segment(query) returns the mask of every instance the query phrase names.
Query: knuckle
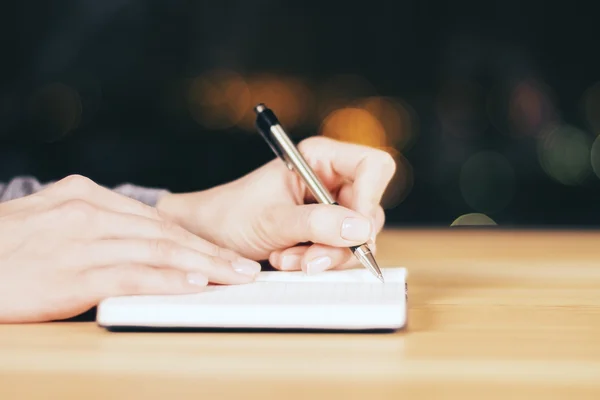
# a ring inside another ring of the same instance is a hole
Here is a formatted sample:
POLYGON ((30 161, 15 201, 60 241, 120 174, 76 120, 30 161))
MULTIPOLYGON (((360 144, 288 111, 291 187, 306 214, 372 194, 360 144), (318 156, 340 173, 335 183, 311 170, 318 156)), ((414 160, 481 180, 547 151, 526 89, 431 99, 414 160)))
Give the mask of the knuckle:
POLYGON ((124 279, 119 282, 117 292, 123 295, 135 295, 140 293, 142 285, 139 281, 128 279, 124 279))
POLYGON ((172 241, 161 239, 150 240, 150 253, 152 257, 158 260, 162 260, 167 261, 174 259, 176 257, 177 251, 172 241))
POLYGON ((268 207, 264 213, 258 221, 261 226, 263 226, 265 231, 269 231, 273 226, 277 226, 282 222, 278 218, 279 211, 277 207, 268 207))
POLYGON ((304 218, 306 226, 306 230, 310 238, 316 238, 320 236, 320 230, 322 217, 320 212, 321 208, 317 206, 310 206, 306 208, 306 214, 304 218))
POLYGON ((330 141, 331 141, 331 139, 321 136, 312 136, 302 140, 298 145, 298 149, 302 152, 306 151, 312 148, 317 147, 326 143, 330 141))
POLYGON ((396 169, 396 162, 393 156, 389 153, 385 151, 381 150, 377 150, 377 158, 383 169, 389 171, 391 174, 395 173, 396 169))
POLYGON ((384 226, 386 221, 386 217, 385 212, 381 206, 379 206, 377 214, 378 214, 378 223, 377 230, 380 231, 382 230, 384 226))
POLYGON ((53 211, 55 211, 54 215, 62 221, 69 223, 84 223, 89 221, 96 213, 96 208, 92 205, 83 200, 73 199, 62 203, 53 211))
POLYGON ((168 220, 160 220, 160 232, 163 237, 171 241, 170 244, 177 243, 189 243, 193 235, 188 231, 175 222, 167 219, 168 220))
MULTIPOLYGON (((168 219, 168 217, 161 212, 158 208, 149 206, 144 208, 148 211, 149 217, 150 218, 158 220, 168 219)), ((141 205, 145 206, 144 204, 141 205)))
POLYGON ((81 175, 74 174, 68 176, 57 182, 55 186, 68 193, 73 196, 84 196, 89 193, 91 189, 95 183, 90 179, 81 175))
POLYGON ((178 239, 182 237, 183 233, 178 225, 167 219, 162 219, 159 223, 159 228, 162 236, 167 237, 172 237, 178 239))
POLYGON ((128 295, 141 294, 145 286, 145 279, 148 273, 147 269, 140 265, 132 265, 125 269, 119 270, 119 278, 117 281, 117 293, 128 295))
POLYGON ((224 248, 222 248, 214 244, 209 244, 206 252, 207 252, 208 255, 217 257, 224 260, 232 260, 232 261, 238 258, 238 257, 237 253, 232 250, 224 248))
POLYGON ((255 235, 259 238, 261 242, 264 241, 268 242, 268 238, 272 236, 272 232, 276 231, 281 223, 281 220, 277 218, 278 207, 268 207, 261 213, 259 218, 254 219, 255 222, 254 225, 256 228, 254 230, 255 235))

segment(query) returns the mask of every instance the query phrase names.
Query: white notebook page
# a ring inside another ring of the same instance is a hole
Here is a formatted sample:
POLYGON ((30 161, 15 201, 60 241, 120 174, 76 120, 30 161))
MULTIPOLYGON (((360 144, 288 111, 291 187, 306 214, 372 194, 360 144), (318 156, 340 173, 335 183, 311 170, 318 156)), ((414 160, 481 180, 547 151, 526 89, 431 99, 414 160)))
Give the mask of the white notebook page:
POLYGON ((243 285, 218 285, 206 287, 201 293, 188 295, 158 296, 131 296, 111 298, 102 302, 98 309, 98 321, 103 325, 205 326, 286 327, 312 326, 316 328, 360 326, 371 320, 385 325, 386 318, 396 321, 398 312, 405 310, 405 270, 401 268, 388 268, 382 270, 386 283, 381 282, 367 270, 361 269, 338 271, 329 271, 313 276, 307 276, 302 272, 285 272, 275 271, 261 272, 255 282, 243 285))

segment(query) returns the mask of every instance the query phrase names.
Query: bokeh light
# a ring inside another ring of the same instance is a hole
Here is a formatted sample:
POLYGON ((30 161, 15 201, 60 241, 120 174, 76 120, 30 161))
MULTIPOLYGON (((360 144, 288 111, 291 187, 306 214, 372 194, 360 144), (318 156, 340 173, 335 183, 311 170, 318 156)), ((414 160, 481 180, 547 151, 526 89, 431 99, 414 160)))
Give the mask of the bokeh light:
POLYGON ((486 106, 489 119, 494 127, 500 132, 517 136, 523 136, 536 137, 542 134, 545 128, 550 125, 556 123, 558 115, 554 102, 554 96, 550 87, 534 79, 524 79, 510 84, 498 85, 489 92, 486 106))
POLYGON ((406 151, 416 140, 418 131, 416 114, 409 106, 400 100, 387 97, 374 96, 365 98, 355 99, 346 107, 334 110, 324 118, 320 131, 323 135, 337 139, 379 148, 391 148, 401 151, 406 151))
POLYGON ((47 141, 54 141, 60 139, 78 127, 82 117, 82 102, 78 91, 64 83, 56 82, 45 85, 34 92, 29 102, 29 112, 30 124, 38 135, 47 141))
POLYGON ((493 219, 486 215, 481 213, 470 213, 462 215, 457 218, 452 222, 451 226, 496 226, 497 224, 493 219))
POLYGON ((320 134, 329 137, 336 139, 378 148, 386 147, 388 143, 387 141, 385 129, 378 119, 368 111, 364 109, 356 107, 349 107, 336 110, 326 117, 320 128, 320 134))
POLYGON ((564 124, 558 124, 552 126, 545 130, 538 142, 538 155, 540 164, 544 171, 553 179, 565 185, 580 185, 587 177, 591 171, 591 154, 592 138, 584 132, 572 126, 564 124))
POLYGON ((592 131, 596 135, 600 135, 600 82, 597 82, 585 91, 583 98, 583 105, 586 121, 592 131))
POLYGON ((292 129, 307 121, 313 108, 313 96, 307 84, 300 78, 279 76, 266 74, 249 77, 248 82, 250 97, 250 104, 244 111, 243 118, 239 121, 238 126, 243 129, 250 132, 256 132, 254 125, 256 116, 252 108, 259 103, 265 103, 268 107, 274 111, 281 123, 289 134, 293 135, 292 129))
POLYGON ((596 177, 600 178, 600 136, 597 136, 592 145, 590 158, 592 169, 596 177))
POLYGON ((354 103, 358 106, 341 108, 330 113, 324 120, 320 128, 320 134, 335 139, 381 149, 393 156, 397 166, 396 171, 382 199, 382 205, 387 209, 393 208, 400 204, 406 198, 413 188, 414 180, 413 169, 409 161, 400 153, 398 143, 408 143, 411 137, 409 112, 402 113, 401 109, 388 99, 377 97, 372 97, 354 103), (403 118, 409 120, 404 122, 403 118))
POLYGON ((382 126, 385 132, 387 146, 392 146, 396 149, 402 151, 406 151, 415 143, 418 134, 418 130, 416 114, 410 106, 401 100, 388 97, 374 96, 359 100, 355 103, 361 108, 364 109, 377 119, 382 126))
POLYGON ((556 118, 555 111, 550 96, 550 90, 545 86, 533 81, 523 81, 516 85, 511 94, 509 101, 508 115, 511 132, 533 136, 539 135, 548 124, 554 122, 556 118))
POLYGON ((502 154, 492 151, 482 151, 470 157, 464 164, 461 170, 460 179, 460 189, 466 203, 472 208, 477 211, 485 213, 493 213, 498 212, 506 208, 513 199, 516 188, 516 183, 515 172, 509 161, 502 154))
POLYGON ((233 127, 242 119, 251 105, 250 91, 246 82, 240 75, 232 71, 222 70, 213 70, 194 78, 188 88, 187 98, 188 108, 192 117, 205 128, 217 130, 233 127))
POLYGON ((392 155, 396 163, 396 171, 382 197, 381 204, 383 208, 388 210, 396 207, 404 201, 412 191, 414 184, 414 173, 412 165, 409 162, 401 153, 391 148, 383 148, 392 155))

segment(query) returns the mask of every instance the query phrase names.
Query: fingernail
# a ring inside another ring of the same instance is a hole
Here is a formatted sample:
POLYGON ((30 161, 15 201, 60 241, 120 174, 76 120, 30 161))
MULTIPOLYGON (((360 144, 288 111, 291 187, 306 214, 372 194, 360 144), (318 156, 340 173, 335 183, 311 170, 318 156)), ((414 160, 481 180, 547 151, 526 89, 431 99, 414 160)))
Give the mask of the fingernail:
POLYGON ((371 231, 371 225, 368 220, 364 219, 354 218, 347 218, 343 221, 341 233, 342 238, 352 241, 366 241, 370 237, 371 231))
POLYGON ((308 275, 312 275, 320 273, 324 271, 331 265, 331 261, 330 257, 325 256, 323 257, 319 257, 310 261, 307 265, 307 271, 306 271, 308 275))
POLYGON ((299 265, 301 258, 300 256, 296 255, 286 255, 282 257, 281 264, 280 266, 281 270, 292 270, 296 269, 299 265))
POLYGON ((232 262, 232 267, 236 272, 244 275, 253 276, 257 275, 260 272, 261 268, 260 264, 254 261, 242 258, 238 258, 237 260, 232 262))
POLYGON ((205 286, 209 283, 207 277, 201 274, 197 273, 189 273, 187 276, 187 280, 191 285, 200 286, 205 286))

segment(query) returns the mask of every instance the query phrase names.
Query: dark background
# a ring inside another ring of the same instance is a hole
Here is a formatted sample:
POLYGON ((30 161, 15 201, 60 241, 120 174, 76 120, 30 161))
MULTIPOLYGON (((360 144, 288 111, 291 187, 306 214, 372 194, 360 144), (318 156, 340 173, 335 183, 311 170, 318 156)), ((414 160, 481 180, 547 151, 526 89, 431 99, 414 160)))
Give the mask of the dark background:
POLYGON ((595 141, 600 131, 600 61, 597 6, 582 7, 575 2, 469 1, 435 2, 418 1, 360 2, 212 1, 63 0, 4 2, 1 14, 2 61, 0 65, 0 178, 4 181, 18 175, 32 175, 46 182, 75 172, 108 186, 127 182, 179 191, 198 190, 235 179, 274 157, 251 124, 251 107, 263 100, 276 111, 296 140, 319 133, 385 148, 398 157, 399 170, 386 197, 389 225, 449 225, 463 214, 485 213, 501 226, 598 226, 600 222, 600 142, 595 141))

